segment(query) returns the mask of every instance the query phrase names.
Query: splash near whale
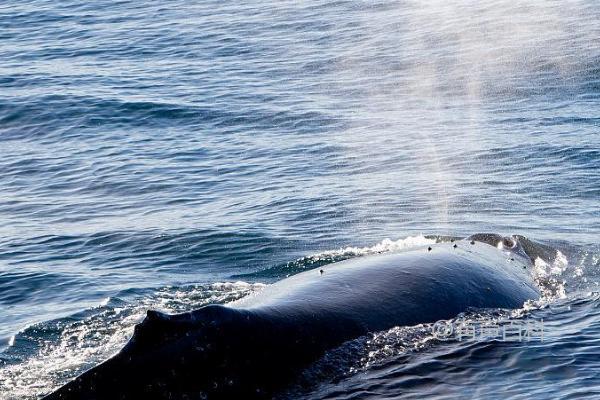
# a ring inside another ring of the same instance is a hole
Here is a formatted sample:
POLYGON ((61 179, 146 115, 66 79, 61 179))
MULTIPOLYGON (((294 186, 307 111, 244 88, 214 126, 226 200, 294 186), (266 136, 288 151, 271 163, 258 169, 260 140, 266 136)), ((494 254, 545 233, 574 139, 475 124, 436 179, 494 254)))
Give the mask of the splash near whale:
POLYGON ((470 308, 519 308, 527 301, 539 298, 540 292, 531 274, 532 261, 547 251, 520 236, 504 237, 492 234, 478 234, 465 239, 414 248, 398 253, 362 257, 340 262, 298 274, 269 286, 262 291, 226 306, 210 305, 188 313, 172 315, 149 311, 129 342, 117 355, 88 371, 48 396, 44 400, 181 399, 267 398, 285 387, 304 368, 343 343, 371 332, 451 318, 470 308))

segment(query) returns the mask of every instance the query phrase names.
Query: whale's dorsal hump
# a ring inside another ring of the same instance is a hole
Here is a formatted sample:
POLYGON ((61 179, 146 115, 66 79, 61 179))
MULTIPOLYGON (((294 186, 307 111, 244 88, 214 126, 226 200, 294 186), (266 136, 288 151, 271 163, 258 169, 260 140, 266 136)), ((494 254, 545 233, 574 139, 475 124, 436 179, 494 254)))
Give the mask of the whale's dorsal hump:
POLYGON ((508 251, 514 254, 525 258, 526 259, 530 259, 530 257, 522 245, 519 236, 514 235, 508 236, 492 233, 478 233, 468 237, 467 240, 485 243, 501 250, 508 251))
POLYGON ((468 237, 467 240, 480 242, 488 244, 495 247, 500 247, 503 243, 505 237, 499 234, 491 233, 477 233, 479 234, 474 234, 468 237))

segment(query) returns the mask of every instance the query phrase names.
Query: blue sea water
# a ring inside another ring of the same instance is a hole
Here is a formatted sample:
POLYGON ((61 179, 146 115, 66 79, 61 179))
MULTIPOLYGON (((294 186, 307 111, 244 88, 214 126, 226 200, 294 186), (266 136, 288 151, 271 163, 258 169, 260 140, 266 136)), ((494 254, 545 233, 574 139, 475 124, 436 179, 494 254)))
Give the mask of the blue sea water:
POLYGON ((310 385, 287 395, 291 398, 569 398, 600 398, 600 5, 595 1, 300 1, 76 1, 6 0, 0 3, 0 399, 35 399, 119 350, 149 307, 175 312, 239 298, 289 274, 365 253, 391 251, 429 242, 423 235, 467 235, 481 231, 524 235, 560 250, 557 264, 538 266, 556 288, 541 302, 509 317, 544 319, 548 335, 542 343, 428 342, 428 333, 407 327, 381 333, 374 339, 358 345, 359 361, 343 352, 334 364, 316 371, 310 385))

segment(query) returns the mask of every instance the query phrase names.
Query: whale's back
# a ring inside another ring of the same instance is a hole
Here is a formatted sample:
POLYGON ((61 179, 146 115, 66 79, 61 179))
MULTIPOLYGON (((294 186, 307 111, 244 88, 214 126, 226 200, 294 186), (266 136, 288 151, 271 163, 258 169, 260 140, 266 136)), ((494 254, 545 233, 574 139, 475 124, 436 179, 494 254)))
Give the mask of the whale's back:
POLYGON ((516 308, 522 306, 525 301, 539 297, 539 292, 531 276, 529 260, 506 253, 484 243, 465 241, 416 248, 400 253, 362 257, 329 265, 317 270, 306 271, 269 286, 262 291, 232 304, 234 308, 254 310, 268 309, 272 313, 292 318, 310 320, 313 315, 326 313, 342 318, 351 318, 369 331, 383 330, 397 325, 412 325, 450 318, 470 307, 477 308, 516 308))
POLYGON ((206 395, 213 399, 246 398, 263 398, 292 379, 299 370, 316 360, 328 350, 367 333, 402 325, 412 325, 450 318, 471 307, 484 308, 515 308, 539 295, 528 272, 528 261, 485 244, 462 241, 456 244, 440 244, 399 253, 360 258, 334 264, 318 270, 307 271, 269 286, 258 294, 228 306, 210 305, 188 313, 169 315, 150 311, 144 321, 136 327, 134 336, 120 353, 48 396, 46 400, 88 400, 190 398, 206 395))

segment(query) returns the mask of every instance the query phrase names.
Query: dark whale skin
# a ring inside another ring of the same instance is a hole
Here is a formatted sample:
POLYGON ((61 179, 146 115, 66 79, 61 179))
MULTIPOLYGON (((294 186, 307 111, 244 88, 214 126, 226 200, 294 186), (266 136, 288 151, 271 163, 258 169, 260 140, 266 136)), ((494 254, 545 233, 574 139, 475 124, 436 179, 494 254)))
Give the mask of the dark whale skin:
POLYGON ((150 311, 144 321, 136 327, 132 339, 116 356, 93 368, 46 397, 45 400, 221 399, 242 398, 267 398, 290 382, 302 369, 322 356, 326 351, 365 334, 398 326, 433 322, 454 317, 469 308, 520 308, 525 301, 539 298, 539 291, 531 276, 531 259, 519 249, 502 250, 492 245, 468 239, 412 249, 399 253, 363 257, 332 264, 321 269, 301 273, 268 286, 262 291, 227 306, 210 305, 188 313, 171 315, 150 311))

